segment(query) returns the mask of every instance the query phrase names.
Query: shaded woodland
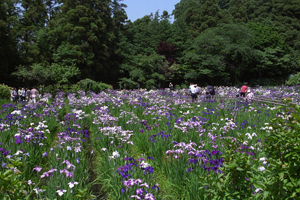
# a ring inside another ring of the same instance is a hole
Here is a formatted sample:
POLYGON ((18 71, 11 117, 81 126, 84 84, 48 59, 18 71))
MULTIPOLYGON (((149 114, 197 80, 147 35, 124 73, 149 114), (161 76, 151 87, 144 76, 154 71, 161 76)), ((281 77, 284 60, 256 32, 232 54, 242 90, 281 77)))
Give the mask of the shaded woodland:
POLYGON ((209 84, 220 85, 237 85, 244 81, 260 84, 273 82, 280 84, 292 74, 299 72, 300 56, 300 0, 181 0, 175 7, 172 13, 155 11, 133 22, 128 19, 125 11, 126 5, 119 0, 6 0, 0 0, 0 77, 2 82, 11 86, 42 84, 72 84, 87 78, 100 82, 111 84, 116 88, 136 88, 138 83, 141 87, 167 87, 170 80, 177 85, 183 85, 189 82, 196 82, 203 85, 209 84), (174 15, 174 22, 169 16, 174 15))

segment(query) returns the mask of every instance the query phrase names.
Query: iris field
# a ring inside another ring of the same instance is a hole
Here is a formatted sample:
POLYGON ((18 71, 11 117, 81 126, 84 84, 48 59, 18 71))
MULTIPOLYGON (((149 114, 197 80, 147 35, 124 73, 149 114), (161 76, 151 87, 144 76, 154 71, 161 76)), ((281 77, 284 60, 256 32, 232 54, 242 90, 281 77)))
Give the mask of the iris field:
MULTIPOLYGON (((218 87, 216 97, 233 97, 231 98, 217 98, 208 101, 192 103, 186 90, 171 91, 163 90, 150 91, 138 90, 106 91, 98 94, 80 91, 75 94, 58 92, 55 96, 48 93, 43 94, 38 103, 34 104, 21 103, 17 104, 8 103, 1 106, 0 117, 0 199, 7 199, 134 199, 279 199, 295 199, 300 195, 299 162, 299 139, 298 135, 300 128, 297 116, 298 105, 279 107, 257 101, 249 102, 235 98, 236 88, 218 87)), ((263 96, 273 99, 288 97, 296 105, 299 101, 298 87, 254 88, 255 96, 263 96)))

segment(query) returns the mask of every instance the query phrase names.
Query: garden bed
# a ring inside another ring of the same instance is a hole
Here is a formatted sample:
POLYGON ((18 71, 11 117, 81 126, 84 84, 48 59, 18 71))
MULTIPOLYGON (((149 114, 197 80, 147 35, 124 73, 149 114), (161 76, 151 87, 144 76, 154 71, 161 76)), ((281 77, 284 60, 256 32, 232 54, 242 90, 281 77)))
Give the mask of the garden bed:
MULTIPOLYGON (((274 161, 269 153, 269 138, 276 128, 273 119, 279 116, 291 115, 287 107, 280 111, 270 102, 246 102, 240 99, 225 98, 193 103, 180 97, 187 93, 182 90, 173 92, 160 90, 154 91, 137 90, 133 91, 116 91, 110 90, 99 94, 79 92, 75 94, 58 93, 55 97, 45 93, 43 100, 35 104, 3 104, 1 112, 1 135, 0 139, 1 163, 1 197, 37 199, 96 199, 222 199, 226 197, 256 199, 271 198, 273 194, 265 184, 272 176, 276 178, 277 174, 270 175, 269 169, 274 161)), ((289 192, 295 187, 285 188, 281 182, 280 195, 293 196, 289 192)), ((226 89, 218 92, 218 96, 234 94, 234 89, 226 89)), ((280 165, 289 166, 288 162, 280 165)))

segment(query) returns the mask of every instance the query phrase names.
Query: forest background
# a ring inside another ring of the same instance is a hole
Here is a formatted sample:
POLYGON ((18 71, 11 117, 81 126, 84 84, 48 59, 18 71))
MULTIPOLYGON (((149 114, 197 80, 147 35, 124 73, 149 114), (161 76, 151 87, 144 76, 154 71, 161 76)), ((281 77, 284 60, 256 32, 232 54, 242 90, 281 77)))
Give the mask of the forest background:
POLYGON ((252 84, 282 84, 292 74, 300 72, 300 0, 180 0, 171 14, 166 11, 152 13, 132 22, 128 19, 125 11, 126 5, 119 0, 0 0, 0 78, 3 83, 12 86, 32 86, 38 84, 73 84, 84 79, 91 79, 98 82, 104 82, 112 85, 116 88, 137 88, 138 83, 141 87, 167 87, 169 82, 184 87, 190 82, 195 82, 201 85, 211 84, 216 85, 240 85, 244 80, 252 84), (170 14, 175 18, 171 23, 170 14))

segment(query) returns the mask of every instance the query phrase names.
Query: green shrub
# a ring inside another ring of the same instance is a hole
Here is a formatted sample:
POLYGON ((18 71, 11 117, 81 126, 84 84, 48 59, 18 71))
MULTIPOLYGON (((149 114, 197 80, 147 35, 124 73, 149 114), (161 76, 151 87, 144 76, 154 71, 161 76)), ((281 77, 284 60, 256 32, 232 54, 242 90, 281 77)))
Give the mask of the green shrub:
POLYGON ((277 118, 272 120, 270 128, 272 130, 268 136, 267 134, 265 149, 267 157, 268 167, 268 172, 265 177, 266 179, 265 184, 266 186, 265 190, 269 192, 273 199, 297 199, 300 195, 300 139, 299 135, 300 129, 300 125, 299 121, 300 117, 300 105, 288 105, 279 107, 285 112, 280 113, 277 118))
POLYGON ((41 94, 47 93, 51 93, 54 97, 56 95, 58 91, 62 91, 67 94, 69 92, 73 92, 75 93, 80 90, 80 87, 76 84, 70 85, 66 84, 60 85, 62 84, 56 84, 54 85, 50 85, 46 86, 44 85, 40 85, 36 88, 39 92, 41 94))
POLYGON ((101 91, 103 91, 107 89, 113 89, 112 86, 109 85, 105 83, 99 82, 101 83, 92 80, 90 79, 84 79, 73 85, 63 84, 59 84, 44 86, 46 85, 40 85, 36 88, 39 92, 41 94, 47 93, 51 93, 54 97, 58 92, 59 91, 61 91, 67 94, 68 92, 72 92, 75 93, 80 90, 88 91, 92 91, 97 93, 101 91))
POLYGON ((107 89, 113 89, 113 87, 112 86, 105 83, 99 82, 101 83, 98 83, 100 87, 100 90, 103 91, 107 89))
POLYGON ((109 85, 105 83, 100 82, 100 83, 87 78, 87 79, 80 80, 77 84, 82 90, 87 91, 92 91, 96 93, 97 93, 104 90, 108 89, 112 89, 112 86, 109 85))
POLYGON ((182 90, 183 89, 189 88, 187 84, 182 83, 181 86, 182 90))
POLYGON ((0 84, 0 99, 10 99, 10 87, 6 86, 8 85, 0 84))
POLYGON ((75 93, 79 91, 80 89, 79 85, 75 84, 74 84, 70 86, 70 91, 75 93))
MULTIPOLYGON (((245 150, 239 150, 239 144, 243 143, 245 135, 240 134, 234 142, 230 137, 225 140, 225 145, 228 149, 223 157, 224 161, 223 167, 218 168, 222 171, 221 175, 212 173, 204 177, 198 177, 202 186, 198 188, 206 194, 204 199, 299 199, 300 193, 300 139, 299 135, 300 131, 300 105, 287 105, 278 107, 278 114, 276 118, 272 120, 268 128, 270 132, 262 143, 262 152, 260 156, 266 155, 257 159, 251 158, 252 156, 245 154, 245 150)), ((288 104, 290 101, 286 100, 288 104)))
POLYGON ((300 72, 294 75, 291 75, 287 81, 286 80, 285 85, 291 86, 294 85, 299 85, 300 83, 300 72))
POLYGON ((262 176, 259 171, 258 166, 260 161, 256 159, 252 159, 253 156, 248 155, 247 153, 240 148, 243 141, 245 141, 245 137, 243 134, 239 134, 233 141, 232 138, 228 137, 225 139, 226 153, 222 156, 223 160, 223 167, 218 168, 223 173, 218 173, 212 172, 208 175, 203 177, 199 177, 201 187, 199 189, 205 194, 203 199, 214 199, 218 200, 229 199, 262 199, 258 198, 263 194, 260 192, 256 192, 259 194, 255 194, 255 190, 262 187, 262 176))
POLYGON ((181 89, 180 85, 178 84, 174 86, 174 89, 181 89))
POLYGON ((20 171, 20 169, 26 166, 20 160, 20 159, 15 160, 13 159, 9 159, 10 163, 6 166, 3 172, 0 172, 0 184, 1 186, 0 191, 0 195, 1 199, 25 199, 26 195, 30 188, 30 187, 27 183, 27 181, 22 181, 21 176, 24 172, 20 171))

